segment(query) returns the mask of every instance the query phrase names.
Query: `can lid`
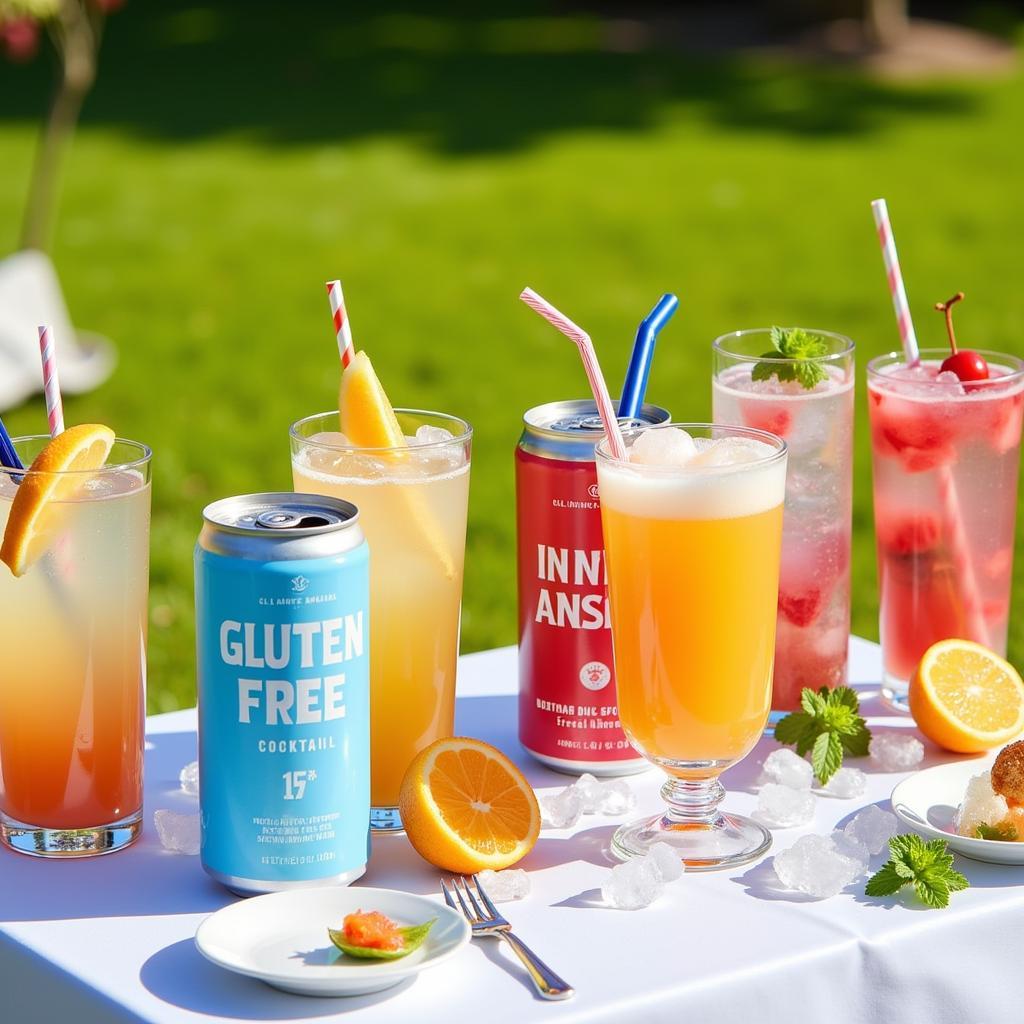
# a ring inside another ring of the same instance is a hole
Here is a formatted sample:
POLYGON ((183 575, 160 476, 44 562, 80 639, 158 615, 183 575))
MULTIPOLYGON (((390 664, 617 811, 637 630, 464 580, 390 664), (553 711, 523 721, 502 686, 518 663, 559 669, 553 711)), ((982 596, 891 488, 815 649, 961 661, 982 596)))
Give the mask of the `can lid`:
POLYGON ((350 502, 326 496, 283 492, 268 492, 224 498, 204 508, 204 520, 220 528, 241 533, 263 533, 292 536, 303 536, 325 533, 344 528, 354 523, 358 517, 358 509, 350 502))
MULTIPOLYGON (((524 430, 520 443, 521 448, 534 454, 577 461, 592 461, 594 445, 603 437, 604 427, 593 400, 569 400, 549 403, 529 409, 524 416, 524 430)), ((635 418, 619 417, 619 424, 625 432, 655 424, 668 422, 669 412, 657 406, 644 404, 635 418)))

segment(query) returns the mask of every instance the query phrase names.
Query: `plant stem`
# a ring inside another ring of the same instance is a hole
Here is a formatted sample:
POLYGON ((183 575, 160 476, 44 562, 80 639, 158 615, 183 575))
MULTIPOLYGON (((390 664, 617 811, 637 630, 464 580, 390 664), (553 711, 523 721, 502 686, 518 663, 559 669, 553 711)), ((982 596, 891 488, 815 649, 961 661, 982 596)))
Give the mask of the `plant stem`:
POLYGON ((958 292, 944 303, 940 302, 935 304, 935 309, 944 313, 949 340, 953 356, 958 352, 952 319, 952 307, 958 302, 964 299, 964 292, 958 292))
POLYGON ((85 0, 62 0, 58 14, 49 27, 60 65, 60 77, 49 114, 39 137, 21 231, 21 247, 47 250, 54 217, 61 162, 75 128, 83 102, 95 79, 97 55, 102 31, 103 14, 87 8, 85 0))

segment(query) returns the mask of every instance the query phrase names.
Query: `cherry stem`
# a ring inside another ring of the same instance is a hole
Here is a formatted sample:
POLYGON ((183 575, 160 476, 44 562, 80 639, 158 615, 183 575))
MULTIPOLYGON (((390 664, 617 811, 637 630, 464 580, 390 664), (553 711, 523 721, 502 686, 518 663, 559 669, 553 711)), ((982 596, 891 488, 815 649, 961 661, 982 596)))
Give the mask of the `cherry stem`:
POLYGON ((945 302, 940 302, 935 304, 935 309, 944 313, 947 330, 950 344, 953 355, 957 355, 958 351, 952 319, 952 307, 965 297, 963 292, 958 292, 945 302))

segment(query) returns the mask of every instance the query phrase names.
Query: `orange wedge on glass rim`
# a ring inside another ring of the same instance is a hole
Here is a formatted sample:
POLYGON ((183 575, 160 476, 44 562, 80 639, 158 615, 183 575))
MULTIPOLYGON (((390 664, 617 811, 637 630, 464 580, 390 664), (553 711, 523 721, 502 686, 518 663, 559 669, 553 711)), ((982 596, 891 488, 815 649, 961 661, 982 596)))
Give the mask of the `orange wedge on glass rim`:
MULTIPOLYGON (((365 351, 359 351, 343 371, 339 393, 339 413, 341 430, 351 444, 363 448, 392 450, 376 454, 383 460, 405 461, 409 455, 408 445, 392 406, 365 351)), ((410 518, 422 535, 429 550, 437 556, 446 578, 451 579, 455 573, 454 559, 435 517, 420 493, 415 489, 416 477, 404 477, 410 484, 396 488, 410 510, 410 518)))
POLYGON ((1024 682, 1013 666, 987 648, 975 642, 959 639, 948 639, 936 643, 926 651, 910 683, 908 696, 911 713, 920 731, 928 738, 944 749, 960 753, 980 753, 1008 743, 1024 733, 1024 682))
POLYGON ((418 754, 404 776, 399 797, 401 820, 411 844, 423 858, 435 866, 456 873, 471 874, 484 869, 500 870, 515 864, 533 848, 539 835, 541 817, 536 795, 518 768, 498 749, 479 740, 459 737, 437 740, 418 754))
POLYGON ((98 424, 81 424, 69 428, 50 441, 36 457, 19 484, 11 508, 0 551, 0 558, 15 576, 22 576, 47 548, 53 528, 52 503, 70 498, 88 479, 88 471, 102 468, 114 443, 115 435, 111 428, 98 424))

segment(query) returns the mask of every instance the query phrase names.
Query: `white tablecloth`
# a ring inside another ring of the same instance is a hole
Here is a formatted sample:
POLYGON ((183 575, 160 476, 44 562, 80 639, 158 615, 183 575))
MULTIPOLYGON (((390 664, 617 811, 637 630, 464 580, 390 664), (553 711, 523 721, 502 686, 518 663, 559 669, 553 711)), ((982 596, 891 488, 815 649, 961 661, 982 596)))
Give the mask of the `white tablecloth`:
MULTIPOLYGON (((287 995, 210 965, 194 950, 193 935, 202 918, 235 898, 204 875, 197 858, 163 852, 151 826, 136 847, 106 858, 58 863, 0 852, 0 1021, 99 1022, 320 1021, 354 1012, 367 1024, 484 1021, 488 1024, 649 1021, 728 1024, 883 1021, 986 1024, 1019 1020, 1020 930, 1024 917, 1023 870, 959 861, 973 885, 942 912, 862 897, 862 887, 821 902, 777 889, 769 856, 734 872, 686 875, 653 906, 635 913, 603 908, 598 887, 609 866, 605 850, 617 821, 588 815, 571 831, 546 830, 523 866, 531 870, 532 895, 504 908, 520 935, 578 990, 575 999, 555 1005, 538 1001, 519 965, 492 939, 473 944, 452 961, 380 996, 328 1001, 287 995)), ((457 730, 489 740, 514 757, 540 791, 553 791, 567 780, 534 764, 520 749, 516 738, 515 650, 508 648, 463 657, 460 664, 457 730)), ((146 826, 156 808, 195 809, 196 802, 178 791, 177 772, 196 755, 194 710, 152 717, 146 759, 146 826)), ((440 874, 414 854, 403 836, 377 839, 363 884, 435 895, 440 874)), ((884 807, 899 775, 872 774, 866 796, 854 801, 819 798, 813 826, 775 832, 775 852, 808 831, 826 831, 872 801, 884 807)), ((907 719, 886 717, 873 695, 880 665, 876 646, 854 639, 851 645, 851 679, 863 687, 863 704, 874 726, 909 728, 907 719)), ((748 759, 725 776, 728 808, 750 813, 756 800, 753 782, 774 741, 765 739, 748 759)), ((631 780, 639 795, 638 813, 658 811, 659 773, 651 772, 631 780)), ((931 748, 925 764, 943 759, 931 748)))

